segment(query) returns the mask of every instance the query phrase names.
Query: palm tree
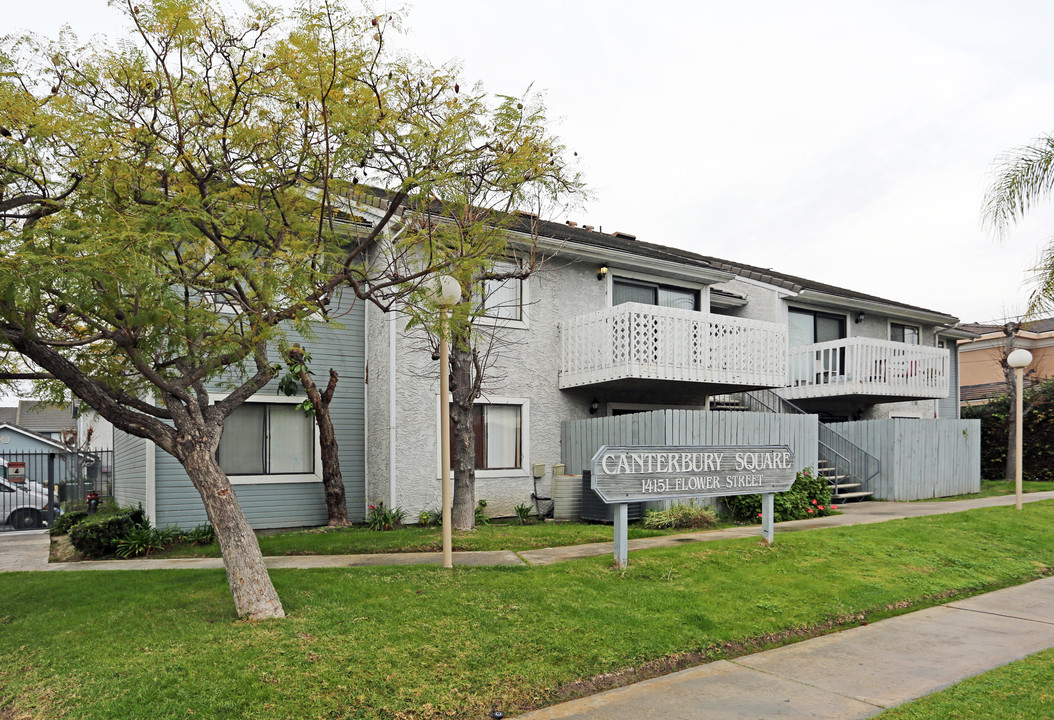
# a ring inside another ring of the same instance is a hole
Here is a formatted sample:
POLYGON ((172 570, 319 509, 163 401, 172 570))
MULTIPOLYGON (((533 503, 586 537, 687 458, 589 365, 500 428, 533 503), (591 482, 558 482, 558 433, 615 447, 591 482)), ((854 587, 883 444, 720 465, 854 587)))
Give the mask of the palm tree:
MULTIPOLYGON (((983 215, 983 224, 1001 238, 1036 204, 1048 198, 1054 185, 1054 135, 1044 135, 1031 144, 1001 156, 993 181, 986 194, 983 215)), ((1054 242, 1050 242, 1042 251, 1033 272, 1034 287, 1030 296, 1026 317, 1036 317, 1054 308, 1054 242)))

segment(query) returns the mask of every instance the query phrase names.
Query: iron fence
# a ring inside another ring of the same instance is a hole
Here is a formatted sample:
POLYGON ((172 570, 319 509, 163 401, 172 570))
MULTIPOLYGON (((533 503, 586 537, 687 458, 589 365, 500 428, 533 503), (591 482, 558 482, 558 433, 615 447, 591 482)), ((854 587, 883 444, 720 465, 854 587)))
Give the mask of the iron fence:
POLYGON ((113 497, 113 451, 93 451, 39 452, 0 452, 0 523, 0 530, 27 529, 39 528, 50 524, 58 512, 83 506, 91 492, 102 498, 113 497))

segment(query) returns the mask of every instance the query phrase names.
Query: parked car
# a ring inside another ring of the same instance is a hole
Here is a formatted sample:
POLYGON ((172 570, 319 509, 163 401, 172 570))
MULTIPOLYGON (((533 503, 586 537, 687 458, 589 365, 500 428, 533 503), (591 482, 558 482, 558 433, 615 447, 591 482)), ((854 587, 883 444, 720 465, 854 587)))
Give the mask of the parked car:
MULTIPOLYGON (((45 526, 49 517, 49 502, 47 490, 40 483, 31 482, 15 483, 8 480, 6 463, 0 459, 0 497, 0 517, 5 523, 17 529, 33 529, 45 526)), ((57 515, 61 512, 56 500, 54 508, 57 515)))

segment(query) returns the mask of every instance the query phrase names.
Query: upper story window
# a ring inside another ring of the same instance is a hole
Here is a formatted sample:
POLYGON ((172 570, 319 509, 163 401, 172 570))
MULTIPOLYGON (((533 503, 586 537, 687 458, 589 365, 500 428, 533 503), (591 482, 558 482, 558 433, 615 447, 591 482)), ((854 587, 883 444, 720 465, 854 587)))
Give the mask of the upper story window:
POLYGON ((483 294, 481 306, 483 317, 507 320, 522 320, 523 294, 522 290, 523 280, 518 278, 511 278, 502 280, 494 279, 484 281, 483 294))
POLYGON ((236 409, 226 418, 217 453, 217 460, 227 475, 285 475, 314 473, 315 453, 314 420, 293 404, 279 403, 247 402, 236 409))
POLYGON ((795 308, 790 308, 788 313, 789 335, 788 340, 791 347, 806 345, 842 339, 847 337, 845 316, 795 308))
POLYGON ((700 309, 699 291, 691 289, 623 278, 613 278, 612 293, 612 305, 616 305, 629 302, 635 302, 650 305, 696 311, 700 309))
POLYGON ((911 326, 895 323, 891 323, 890 328, 890 338, 892 341, 901 342, 912 345, 920 345, 920 328, 916 326, 911 326))

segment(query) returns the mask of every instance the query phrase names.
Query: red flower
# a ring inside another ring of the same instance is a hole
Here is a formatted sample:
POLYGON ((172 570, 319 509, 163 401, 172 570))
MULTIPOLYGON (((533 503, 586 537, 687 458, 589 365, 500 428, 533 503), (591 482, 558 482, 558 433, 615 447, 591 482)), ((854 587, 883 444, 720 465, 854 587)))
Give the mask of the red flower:
POLYGON ((839 508, 835 505, 831 505, 831 509, 833 510, 837 510, 839 508))
POLYGON ((815 511, 811 508, 809 508, 807 512, 810 514, 813 514, 814 512, 815 511))
POLYGON ((758 514, 758 517, 762 517, 762 513, 760 511, 758 514))
POLYGON ((369 510, 371 510, 371 511, 375 509, 375 506, 373 505, 369 505, 369 510))
POLYGON ((815 499, 814 499, 811 501, 813 505, 815 505, 817 504, 817 500, 815 499))

